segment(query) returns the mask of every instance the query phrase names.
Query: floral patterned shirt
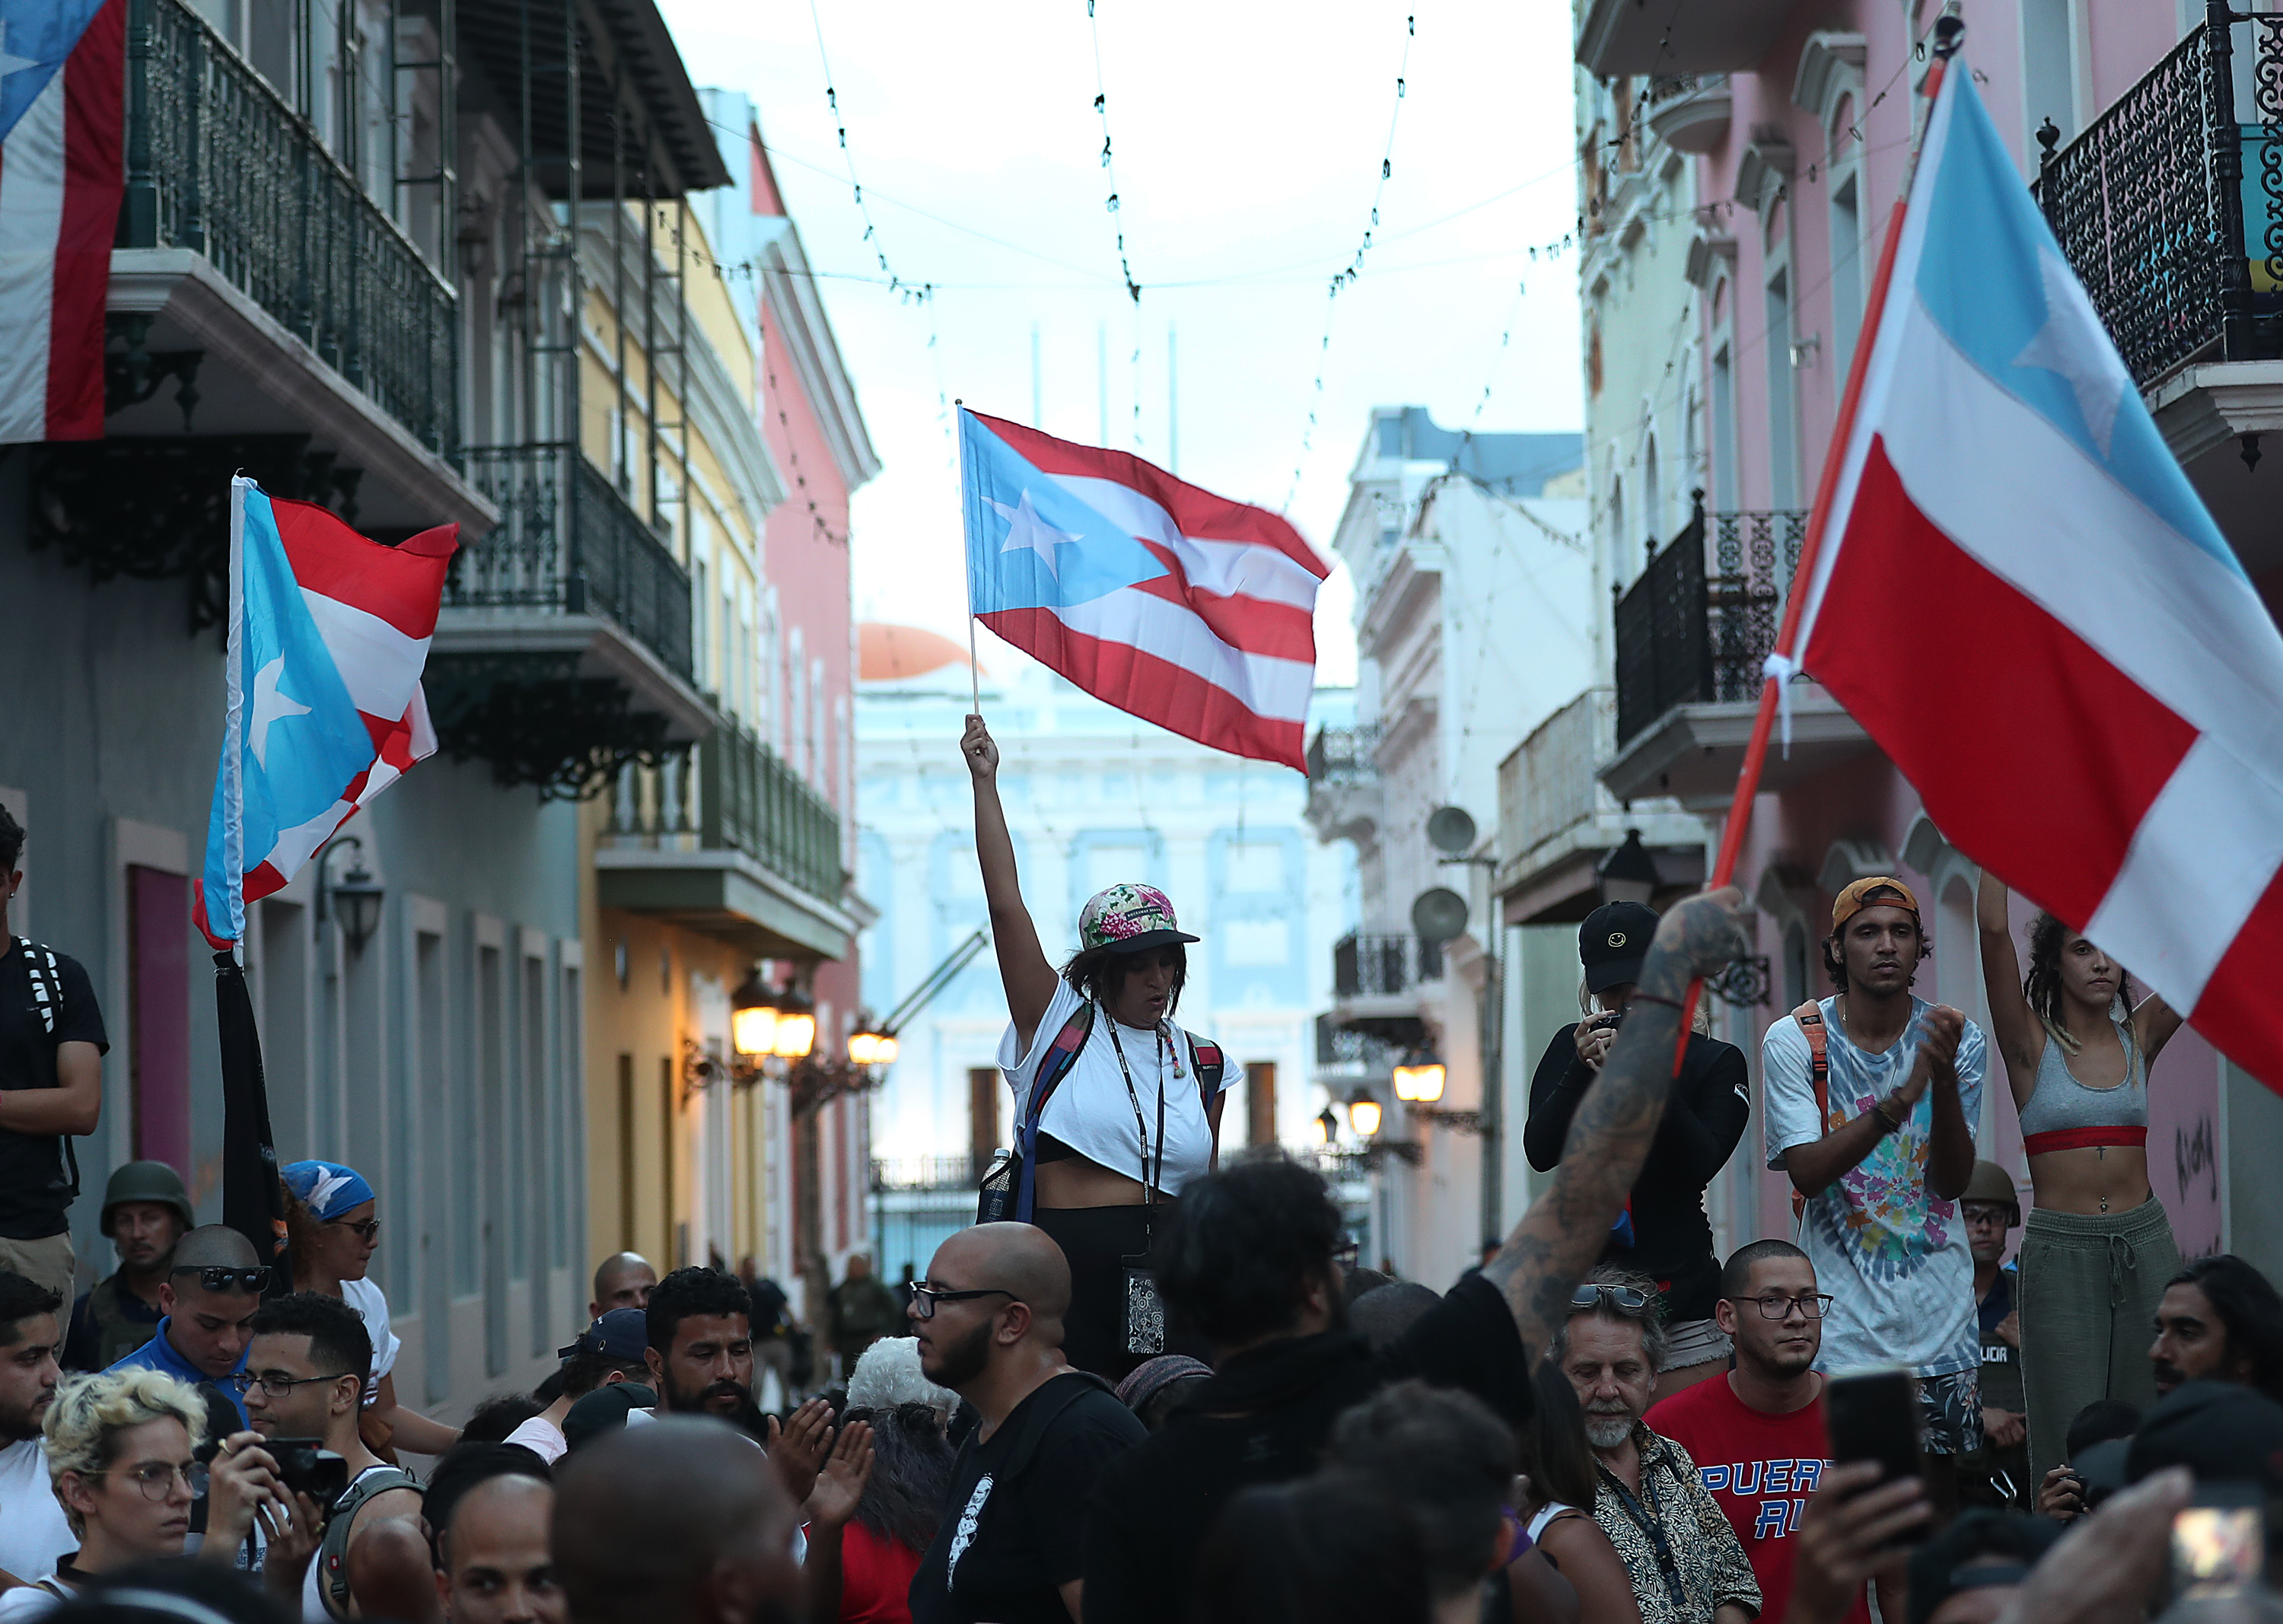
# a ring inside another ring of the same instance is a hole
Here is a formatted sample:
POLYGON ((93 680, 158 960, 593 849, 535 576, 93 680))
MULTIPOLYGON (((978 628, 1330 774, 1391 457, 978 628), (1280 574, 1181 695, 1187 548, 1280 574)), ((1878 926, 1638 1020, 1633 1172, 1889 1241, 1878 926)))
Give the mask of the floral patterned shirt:
POLYGON ((1762 1597, 1754 1572, 1726 1515, 1703 1484, 1700 1472, 1684 1447, 1636 1422, 1632 1437, 1640 1457, 1641 1495, 1635 1497, 1606 1467, 1601 1468, 1593 1516, 1616 1549, 1632 1581, 1643 1624, 1710 1624, 1718 1607, 1732 1602, 1757 1616, 1762 1597))

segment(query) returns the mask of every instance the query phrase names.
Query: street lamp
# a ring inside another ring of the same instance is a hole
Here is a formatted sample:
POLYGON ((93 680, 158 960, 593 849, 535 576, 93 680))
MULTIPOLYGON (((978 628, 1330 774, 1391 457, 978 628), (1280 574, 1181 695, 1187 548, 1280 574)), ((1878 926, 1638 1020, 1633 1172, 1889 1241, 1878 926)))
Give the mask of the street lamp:
POLYGON ((1623 842, 1610 852, 1596 871, 1601 895, 1604 903, 1629 902, 1647 905, 1660 886, 1660 878, 1653 857, 1642 843, 1639 828, 1629 828, 1623 842))
POLYGON ((1393 1089, 1398 1099, 1407 1102, 1430 1103, 1439 1101, 1444 1094, 1446 1073, 1445 1064, 1431 1054, 1417 1056, 1409 1063, 1394 1067, 1392 1074, 1393 1089))
POLYGON ((1315 1119, 1320 1136, 1319 1144, 1329 1147, 1336 1143, 1339 1127, 1338 1118, 1329 1103, 1315 1119))
POLYGON ((774 1052, 780 1016, 774 995, 760 980, 757 972, 752 972, 732 995, 732 1044, 737 1055, 753 1062, 774 1052))
POLYGON ((867 1028, 852 1034, 847 1041, 847 1057, 852 1064, 867 1066, 893 1065, 900 1048, 895 1035, 867 1028))
POLYGON ((777 1007, 771 1053, 778 1058, 795 1062, 807 1058, 814 1049, 817 1025, 813 1004, 797 991, 790 988, 777 997, 777 1007))
POLYGON ((359 952, 378 929, 386 892, 364 867, 362 839, 354 834, 339 837, 328 845, 319 862, 320 917, 323 917, 328 899, 351 952, 359 952), (328 886, 324 882, 325 859, 335 847, 345 845, 355 848, 348 873, 328 886))
POLYGON ((1377 1135, 1382 1125, 1383 1109, 1379 1103, 1367 1096, 1359 1096, 1349 1104, 1349 1118, 1352 1129, 1358 1136, 1368 1139, 1377 1135))

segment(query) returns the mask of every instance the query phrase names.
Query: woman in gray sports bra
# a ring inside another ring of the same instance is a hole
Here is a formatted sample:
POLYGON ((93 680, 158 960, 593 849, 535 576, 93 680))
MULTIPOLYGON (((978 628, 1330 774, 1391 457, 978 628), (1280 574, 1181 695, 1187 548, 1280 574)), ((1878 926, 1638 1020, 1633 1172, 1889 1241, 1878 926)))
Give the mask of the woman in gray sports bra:
POLYGON ((2091 941, 2041 911, 2030 926, 2027 972, 2015 956, 2006 885, 1985 871, 1979 884, 1977 916, 1991 1028, 2018 1110, 2033 1193, 2018 1261, 2021 1353, 2032 1476, 2041 1480, 2063 1463, 2066 1428, 2084 1406, 2108 1397, 2145 1407, 2155 1398, 2147 1347, 2158 1304, 2180 1261, 2166 1214, 2148 1183, 2147 1150, 2148 1070, 2181 1019, 2154 994, 2135 1003, 2128 973, 2091 941))

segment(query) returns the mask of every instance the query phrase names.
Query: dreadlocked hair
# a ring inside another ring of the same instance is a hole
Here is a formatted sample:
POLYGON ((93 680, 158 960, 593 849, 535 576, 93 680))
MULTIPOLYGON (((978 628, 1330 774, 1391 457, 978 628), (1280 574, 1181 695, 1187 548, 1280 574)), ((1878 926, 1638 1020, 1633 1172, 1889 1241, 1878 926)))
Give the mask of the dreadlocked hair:
MULTIPOLYGON (((2072 1056, 2081 1051, 2081 1042, 2069 1032, 2063 1019, 2065 996, 2061 972, 2061 956, 2069 941, 2076 933, 2049 912, 2039 910, 2029 929, 2030 965, 2023 981, 2024 995, 2049 1036, 2072 1056)), ((2129 972, 2118 966, 2118 990, 2110 1012, 2111 1019, 2129 1019, 2135 1001, 2129 972), (2117 1014, 2117 1005, 2122 1004, 2123 1017, 2117 1014)))

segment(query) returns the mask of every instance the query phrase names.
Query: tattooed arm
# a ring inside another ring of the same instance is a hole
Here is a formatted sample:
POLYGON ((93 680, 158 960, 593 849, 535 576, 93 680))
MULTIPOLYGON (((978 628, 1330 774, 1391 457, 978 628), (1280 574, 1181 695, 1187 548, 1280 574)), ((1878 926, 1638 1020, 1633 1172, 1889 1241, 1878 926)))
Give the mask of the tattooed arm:
POLYGON ((1683 999, 1692 979, 1716 973, 1746 949, 1738 914, 1741 894, 1730 888, 1689 898, 1664 917, 1656 933, 1619 1035, 1594 1084, 1576 1112, 1558 1170, 1549 1189, 1532 1205, 1482 1275, 1504 1293, 1526 1347, 1536 1355, 1567 1316, 1570 1293, 1597 1257, 1648 1152, 1669 1097, 1683 999))

